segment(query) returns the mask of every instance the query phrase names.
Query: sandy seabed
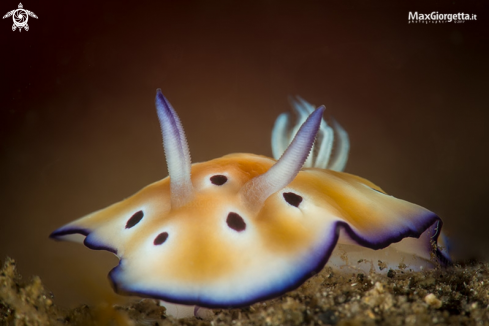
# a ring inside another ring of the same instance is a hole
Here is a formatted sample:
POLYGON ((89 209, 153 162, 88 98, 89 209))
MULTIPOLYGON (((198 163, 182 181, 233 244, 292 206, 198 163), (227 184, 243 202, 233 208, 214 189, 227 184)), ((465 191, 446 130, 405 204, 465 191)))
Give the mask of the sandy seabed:
MULTIPOLYGON (((214 310, 204 319, 194 318, 176 319, 165 314, 165 308, 159 306, 156 300, 142 299, 125 306, 107 304, 95 306, 81 305, 71 310, 56 305, 52 294, 45 290, 39 277, 34 277, 25 282, 18 273, 14 260, 7 258, 0 273, 0 325, 204 325, 415 325, 489 325, 489 263, 474 262, 420 272, 412 272, 406 269, 390 270, 385 276, 374 272, 368 274, 360 273, 340 274, 327 267, 296 290, 276 299, 255 304, 244 309, 214 310)), ((379 268, 383 268, 380 261, 379 268)))

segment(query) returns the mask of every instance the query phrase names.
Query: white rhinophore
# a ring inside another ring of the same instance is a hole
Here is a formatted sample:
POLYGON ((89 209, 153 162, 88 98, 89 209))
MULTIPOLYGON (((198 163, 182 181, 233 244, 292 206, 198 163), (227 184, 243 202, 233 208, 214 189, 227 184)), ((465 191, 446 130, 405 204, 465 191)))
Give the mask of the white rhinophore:
POLYGON ((164 148, 168 171, 170 177, 171 197, 171 202, 172 208, 177 208, 182 206, 192 199, 193 193, 191 178, 191 161, 189 149, 183 127, 178 116, 171 105, 163 95, 160 89, 157 89, 156 104, 157 112, 161 127, 164 148))

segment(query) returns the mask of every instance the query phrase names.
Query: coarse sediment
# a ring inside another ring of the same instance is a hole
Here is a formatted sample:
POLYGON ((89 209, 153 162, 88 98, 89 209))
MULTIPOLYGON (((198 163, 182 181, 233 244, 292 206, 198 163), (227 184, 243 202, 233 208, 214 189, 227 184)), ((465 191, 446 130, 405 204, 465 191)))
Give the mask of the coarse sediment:
POLYGON ((333 272, 328 266, 319 274, 313 277, 298 289, 276 299, 255 304, 244 309, 214 310, 208 321, 195 318, 177 319, 165 315, 165 308, 158 305, 157 301, 148 299, 139 300, 127 306, 115 306, 108 304, 96 306, 81 305, 74 309, 68 309, 55 305, 53 297, 44 289, 40 278, 34 277, 25 283, 15 269, 15 260, 7 258, 0 273, 0 325, 184 325, 371 325, 489 325, 489 263, 475 262, 420 272, 411 272, 407 270, 390 270, 386 275, 355 273, 345 275, 333 272))

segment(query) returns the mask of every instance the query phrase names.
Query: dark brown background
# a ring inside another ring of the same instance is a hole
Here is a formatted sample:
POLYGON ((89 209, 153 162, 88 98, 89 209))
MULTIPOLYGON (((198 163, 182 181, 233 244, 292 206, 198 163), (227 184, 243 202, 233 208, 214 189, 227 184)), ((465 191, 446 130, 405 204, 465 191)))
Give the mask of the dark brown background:
MULTIPOLYGON (((131 3, 86 1, 24 1, 24 8, 35 12, 40 19, 29 18, 30 31, 11 32, 12 19, 0 20, 1 74, 0 101, 0 182, 1 188, 0 259, 8 255, 16 259, 23 275, 39 274, 61 303, 70 304, 105 299, 111 292, 105 275, 118 261, 111 253, 93 251, 76 244, 51 242, 47 237, 50 232, 65 223, 127 197, 144 186, 167 175, 154 106, 155 89, 159 87, 176 108, 185 126, 194 163, 237 151, 271 155, 270 132, 277 114, 288 110, 287 96, 299 94, 312 103, 323 104, 349 132, 352 146, 346 171, 368 178, 392 194, 427 207, 442 217, 458 258, 487 257, 488 240, 488 99, 489 11, 479 2, 443 1, 422 5, 411 1, 392 5, 387 2, 361 1, 348 3, 289 1, 140 1, 131 3), (478 20, 457 24, 408 25, 408 11, 464 12, 478 14, 478 20)), ((1 2, 0 15, 17 8, 19 0, 1 2)))

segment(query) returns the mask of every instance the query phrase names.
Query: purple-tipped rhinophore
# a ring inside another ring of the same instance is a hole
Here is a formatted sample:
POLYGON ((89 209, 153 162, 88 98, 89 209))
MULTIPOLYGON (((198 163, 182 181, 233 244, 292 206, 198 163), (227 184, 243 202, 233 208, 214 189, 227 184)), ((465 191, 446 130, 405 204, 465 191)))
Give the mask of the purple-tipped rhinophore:
POLYGON ((170 104, 158 88, 155 102, 158 116, 162 132, 165 155, 170 178, 171 196, 171 200, 172 208, 176 208, 182 206, 190 200, 193 192, 190 174, 191 168, 191 161, 188 146, 183 127, 178 116, 170 104))
POLYGON ((251 207, 260 208, 265 200, 272 194, 287 186, 298 174, 307 158, 313 146, 322 118, 325 107, 321 106, 312 113, 310 115, 300 128, 295 137, 279 160, 265 173, 249 181, 242 189, 242 194, 251 207))

